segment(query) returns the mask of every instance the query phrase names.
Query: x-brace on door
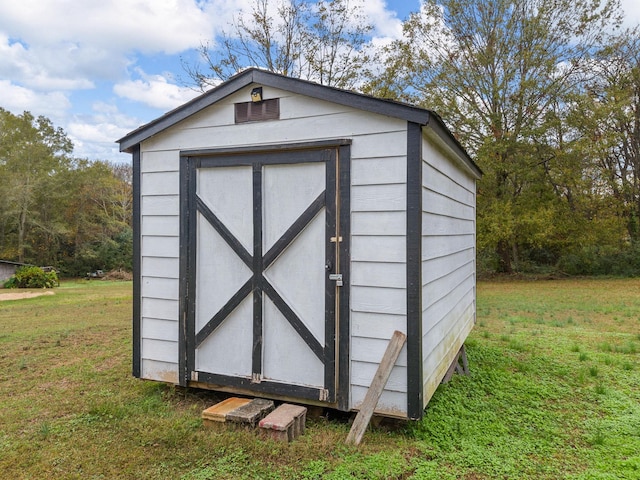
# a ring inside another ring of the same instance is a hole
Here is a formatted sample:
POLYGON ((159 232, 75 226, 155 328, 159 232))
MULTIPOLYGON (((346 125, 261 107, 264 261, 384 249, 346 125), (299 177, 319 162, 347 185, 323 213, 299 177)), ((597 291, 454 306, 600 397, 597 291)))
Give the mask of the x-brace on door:
POLYGON ((346 287, 340 249, 345 245, 340 227, 339 148, 229 153, 183 156, 183 178, 189 185, 183 192, 184 211, 182 249, 187 259, 183 269, 183 312, 186 346, 185 380, 332 402, 336 402, 337 366, 341 360, 337 348, 343 348, 347 356, 348 345, 338 345, 340 290, 346 287))

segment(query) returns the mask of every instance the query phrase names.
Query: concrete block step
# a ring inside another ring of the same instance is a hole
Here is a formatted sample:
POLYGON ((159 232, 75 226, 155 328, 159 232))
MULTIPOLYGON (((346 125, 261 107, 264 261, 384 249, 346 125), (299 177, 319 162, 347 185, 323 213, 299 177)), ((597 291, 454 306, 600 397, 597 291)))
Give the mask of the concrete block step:
POLYGON ((229 413, 244 405, 250 403, 250 399, 234 397, 231 397, 223 401, 204 410, 202 413, 203 424, 207 427, 217 429, 221 429, 225 427, 226 418, 229 413))
POLYGON ((258 422, 274 409, 274 405, 273 401, 259 398, 251 399, 231 397, 213 406, 206 409, 202 413, 203 424, 208 427, 219 429, 234 427, 240 427, 255 428, 258 422))
POLYGON ((234 423, 240 426, 244 426, 252 428, 256 427, 259 421, 265 417, 270 412, 274 410, 274 405, 273 401, 264 399, 256 398, 245 404, 240 406, 232 411, 228 412, 226 416, 226 421, 234 423))
POLYGON ((275 409, 259 422, 261 434, 269 438, 280 441, 292 441, 304 433, 306 421, 306 407, 284 403, 275 409))

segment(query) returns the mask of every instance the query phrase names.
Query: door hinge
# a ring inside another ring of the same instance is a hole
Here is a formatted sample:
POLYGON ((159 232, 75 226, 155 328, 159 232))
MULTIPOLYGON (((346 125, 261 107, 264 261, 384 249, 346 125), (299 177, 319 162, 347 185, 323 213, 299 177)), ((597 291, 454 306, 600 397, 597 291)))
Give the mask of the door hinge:
POLYGON ((341 236, 335 237, 337 236, 334 236, 330 238, 330 242, 332 243, 341 242, 343 241, 343 237, 341 236))
POLYGON ((192 371, 191 374, 191 381, 193 381, 197 382, 198 380, 198 372, 196 371, 192 371))
POLYGON ((328 401, 329 397, 329 391, 326 389, 321 389, 319 392, 319 400, 322 401, 328 401))
POLYGON ((259 373, 252 373, 251 383, 252 383, 256 384, 261 383, 261 374, 259 373))

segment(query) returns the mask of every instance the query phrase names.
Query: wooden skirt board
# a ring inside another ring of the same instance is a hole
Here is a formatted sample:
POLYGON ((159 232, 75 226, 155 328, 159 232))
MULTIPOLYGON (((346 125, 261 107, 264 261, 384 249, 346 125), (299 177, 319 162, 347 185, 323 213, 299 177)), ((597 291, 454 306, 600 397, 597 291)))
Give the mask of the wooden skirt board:
POLYGON ((336 396, 336 282, 328 276, 336 272, 339 244, 336 217, 336 152, 330 149, 238 155, 217 155, 189 158, 189 170, 188 241, 188 273, 183 280, 187 285, 186 315, 187 369, 192 380, 331 402, 336 396))

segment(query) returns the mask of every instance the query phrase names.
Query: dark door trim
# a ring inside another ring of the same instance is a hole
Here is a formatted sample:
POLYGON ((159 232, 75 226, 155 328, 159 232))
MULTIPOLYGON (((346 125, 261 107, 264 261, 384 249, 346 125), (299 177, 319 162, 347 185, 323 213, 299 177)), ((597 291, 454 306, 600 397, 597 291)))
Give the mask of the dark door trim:
POLYGON ((181 384, 186 385, 192 380, 216 385, 236 387, 266 393, 294 396, 337 403, 340 409, 347 410, 349 402, 349 252, 350 142, 346 140, 316 142, 251 148, 187 151, 181 153, 181 216, 180 261, 181 268, 180 297, 180 358, 181 384), (325 389, 265 381, 255 383, 247 378, 192 371, 195 364, 195 349, 251 291, 254 299, 254 333, 252 363, 254 375, 262 372, 262 295, 267 295, 311 349, 325 364, 325 389), (328 328, 322 345, 313 335, 261 274, 322 209, 326 207, 326 216, 327 256, 336 265, 340 266, 344 286, 336 288, 333 280, 326 276, 326 303, 325 321, 328 328), (254 274, 200 332, 195 333, 195 251, 195 244, 188 240, 196 238, 195 213, 201 213, 239 257, 251 268, 254 274), (267 165, 324 162, 327 166, 326 191, 314 200, 275 244, 266 252, 262 252, 262 179, 262 166, 267 165), (218 166, 243 166, 253 167, 254 217, 254 250, 249 253, 198 197, 195 190, 197 169, 218 166), (340 351, 336 352, 336 335, 340 351), (337 303, 340 312, 334 311, 337 303))

